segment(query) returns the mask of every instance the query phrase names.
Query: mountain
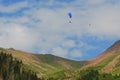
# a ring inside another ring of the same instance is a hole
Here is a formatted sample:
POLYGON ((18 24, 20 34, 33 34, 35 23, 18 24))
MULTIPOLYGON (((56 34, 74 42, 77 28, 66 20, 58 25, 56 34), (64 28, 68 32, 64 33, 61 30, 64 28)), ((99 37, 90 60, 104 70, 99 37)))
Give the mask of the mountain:
POLYGON ((53 67, 59 69, 57 68, 61 69, 59 68, 64 69, 75 69, 79 68, 85 64, 85 61, 77 61, 71 60, 64 58, 60 57, 50 54, 35 54, 35 56, 39 59, 41 60, 39 61, 43 61, 42 62, 47 64, 53 66, 53 67))
POLYGON ((23 63, 22 62, 22 61, 16 59, 10 54, 4 53, 6 52, 1 51, 0 54, 0 80, 40 80, 42 79, 38 78, 37 74, 29 69, 25 68, 23 63))
POLYGON ((111 46, 99 55, 96 57, 90 60, 87 60, 86 62, 87 64, 78 70, 77 71, 77 72, 73 74, 75 75, 72 75, 72 79, 75 80, 73 79, 78 80, 120 80, 120 40, 117 41, 111 46), (76 77, 73 78, 73 76, 74 76, 76 77))
POLYGON ((3 52, 8 54, 12 54, 12 56, 18 60, 21 60, 23 62, 24 66, 25 69, 29 69, 35 72, 36 72, 38 77, 43 77, 47 79, 48 80, 89 80, 120 80, 120 46, 120 40, 118 41, 117 41, 111 46, 102 53, 96 57, 90 60, 82 61, 77 61, 71 60, 64 58, 60 57, 50 54, 35 54, 22 51, 11 48, 7 49, 3 48, 0 48, 0 52, 3 52), (97 77, 94 78, 94 75, 95 76, 97 77), (93 77, 89 77, 92 76, 93 76, 93 77))
POLYGON ((13 57, 19 60, 23 60, 22 61, 25 65, 25 67, 30 69, 36 72, 37 72, 37 74, 39 77, 44 76, 51 74, 53 74, 60 71, 69 70, 74 70, 79 68, 83 66, 83 64, 84 66, 86 62, 84 61, 77 61, 71 60, 56 56, 49 54, 35 54, 22 51, 11 48, 8 49, 0 48, 0 51, 2 51, 8 54, 12 54, 13 57))
POLYGON ((118 74, 120 74, 120 40, 117 41, 111 46, 102 53, 96 57, 92 59, 87 61, 88 64, 83 67, 84 69, 90 67, 94 67, 92 68, 102 71, 100 72, 104 72, 107 73, 105 72, 109 73, 110 72, 115 75, 118 74))

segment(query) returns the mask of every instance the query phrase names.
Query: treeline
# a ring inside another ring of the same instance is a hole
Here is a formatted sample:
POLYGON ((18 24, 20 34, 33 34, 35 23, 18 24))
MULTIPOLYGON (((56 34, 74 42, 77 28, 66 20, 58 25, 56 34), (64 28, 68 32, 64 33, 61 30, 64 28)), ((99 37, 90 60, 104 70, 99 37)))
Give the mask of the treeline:
POLYGON ((86 70, 80 71, 80 72, 77 77, 76 80, 120 80, 120 75, 117 75, 113 76, 112 74, 108 73, 99 73, 99 71, 97 70, 92 70, 94 69, 90 70, 86 70))
POLYGON ((7 54, 4 52, 0 51, 0 80, 44 80, 39 78, 38 78, 35 72, 32 71, 24 68, 23 65, 22 61, 16 60, 18 59, 13 58, 11 54, 7 54))

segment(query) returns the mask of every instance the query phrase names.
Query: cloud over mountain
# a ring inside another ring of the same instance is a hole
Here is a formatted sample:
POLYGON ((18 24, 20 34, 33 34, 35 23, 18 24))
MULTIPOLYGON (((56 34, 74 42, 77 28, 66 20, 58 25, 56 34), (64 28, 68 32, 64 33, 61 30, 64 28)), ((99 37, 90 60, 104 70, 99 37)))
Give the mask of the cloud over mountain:
POLYGON ((88 40, 92 40, 91 37, 95 37, 98 42, 101 40, 103 41, 108 39, 108 38, 113 40, 116 39, 120 38, 119 34, 120 30, 119 24, 120 18, 119 14, 120 12, 119 7, 120 1, 97 0, 90 0, 92 1, 86 0, 70 0, 72 1, 64 0, 66 1, 60 0, 29 0, 31 1, 25 0, 21 0, 17 2, 11 0, 11 2, 6 2, 2 0, 0 2, 1 6, 0 7, 0 21, 1 19, 0 25, 1 29, 0 30, 0 43, 2 47, 12 47, 38 53, 50 53, 61 56, 68 57, 68 55, 72 55, 71 56, 70 58, 75 59, 73 55, 79 55, 80 58, 84 57, 85 53, 90 50, 95 50, 96 45, 89 44, 89 41, 85 42, 85 41, 89 38, 83 37, 87 35, 90 39, 88 40), (68 23, 69 19, 67 15, 67 14, 70 10, 71 11, 73 15, 72 22, 71 24, 68 23))

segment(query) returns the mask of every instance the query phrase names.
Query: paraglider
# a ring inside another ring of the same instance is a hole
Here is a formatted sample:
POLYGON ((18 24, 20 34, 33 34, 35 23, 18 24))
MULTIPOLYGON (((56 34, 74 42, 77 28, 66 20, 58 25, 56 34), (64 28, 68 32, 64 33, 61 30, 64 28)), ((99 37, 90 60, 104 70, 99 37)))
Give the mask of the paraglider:
MULTIPOLYGON (((70 19, 72 18, 72 13, 70 12, 69 11, 68 15, 70 19)), ((70 21, 69 19, 69 23, 71 23, 71 19, 70 21)))

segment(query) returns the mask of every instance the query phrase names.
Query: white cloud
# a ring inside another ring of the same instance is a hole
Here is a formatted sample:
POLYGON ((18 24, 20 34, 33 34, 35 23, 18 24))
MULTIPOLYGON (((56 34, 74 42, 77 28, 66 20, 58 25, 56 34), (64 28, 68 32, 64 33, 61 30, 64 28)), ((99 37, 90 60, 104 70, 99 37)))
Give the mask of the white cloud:
POLYGON ((4 25, 6 24, 1 24, 0 35, 1 33, 0 38, 0 45, 3 47, 7 47, 7 48, 11 47, 24 50, 28 50, 32 49, 32 46, 34 46, 36 41, 36 37, 32 31, 31 31, 27 28, 23 26, 16 24, 8 24, 4 25))
POLYGON ((74 41, 72 40, 66 40, 68 41, 64 41, 62 45, 62 47, 69 48, 74 48, 76 45, 74 41))
POLYGON ((98 38, 102 36, 102 37, 106 36, 111 38, 120 37, 119 33, 120 31, 119 23, 120 19, 120 15, 119 17, 120 12, 118 3, 115 5, 108 4, 108 3, 103 5, 103 4, 96 7, 93 7, 93 5, 105 2, 105 0, 89 0, 83 1, 85 0, 77 0, 70 4, 66 3, 57 2, 53 0, 49 0, 49 2, 35 3, 23 2, 14 4, 9 6, 5 6, 1 5, 0 8, 0 12, 5 12, 9 13, 17 11, 25 7, 32 7, 28 10, 24 11, 22 16, 12 17, 0 17, 0 42, 1 46, 6 47, 12 47, 28 51, 34 51, 33 47, 34 48, 37 48, 38 52, 43 53, 52 53, 59 56, 65 56, 70 54, 71 56, 75 57, 79 57, 83 56, 82 50, 83 51, 92 49, 96 49, 92 45, 82 42, 81 37, 84 37, 84 35, 97 36, 98 38), (54 8, 56 7, 50 8, 46 7, 37 5, 33 7, 32 6, 36 4, 41 4, 43 3, 47 6, 51 6, 60 5, 64 7, 54 8), (67 14, 70 10, 73 14, 73 18, 71 19, 72 23, 68 23, 69 19, 67 15, 67 14), (72 39, 66 40, 70 37, 74 37, 73 36, 78 37, 79 41, 77 45, 76 42, 78 40, 72 39), (76 49, 69 53, 69 49, 72 49, 70 48, 74 48, 76 49), (83 6, 81 3, 81 1, 85 4, 83 6), (87 5, 90 4, 90 6, 87 5), (88 25, 91 24, 91 26, 88 25), (78 6, 80 7, 75 7, 78 6))
POLYGON ((95 4, 100 4, 105 2, 107 0, 87 0, 87 3, 94 5, 95 4))
POLYGON ((21 9, 22 8, 27 7, 27 3, 25 2, 21 2, 7 6, 3 6, 5 5, 0 4, 0 12, 4 13, 8 13, 15 12, 21 9))
POLYGON ((116 37, 120 37, 119 33, 120 31, 120 26, 119 28, 120 22, 119 24, 120 19, 120 15, 118 14, 120 14, 120 10, 119 10, 118 6, 110 5, 104 5, 104 6, 97 8, 93 9, 91 12, 92 15, 90 16, 92 17, 90 22, 91 24, 91 29, 88 29, 88 32, 92 34, 90 35, 94 35, 100 37, 98 36, 102 36, 111 37, 109 38, 113 37, 111 38, 116 37))
POLYGON ((55 47, 57 48, 53 48, 53 53, 51 53, 57 56, 65 57, 68 53, 67 50, 60 47, 55 47))
POLYGON ((78 50, 74 50, 70 52, 70 56, 74 58, 79 58, 83 57, 83 53, 78 50))
POLYGON ((96 46, 93 46, 84 42, 80 41, 79 42, 77 45, 77 47, 81 49, 86 51, 89 50, 96 49, 96 46))

